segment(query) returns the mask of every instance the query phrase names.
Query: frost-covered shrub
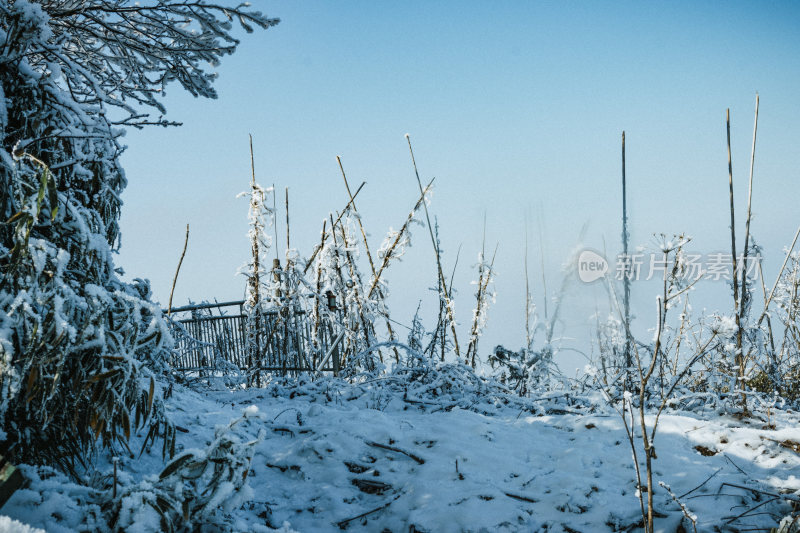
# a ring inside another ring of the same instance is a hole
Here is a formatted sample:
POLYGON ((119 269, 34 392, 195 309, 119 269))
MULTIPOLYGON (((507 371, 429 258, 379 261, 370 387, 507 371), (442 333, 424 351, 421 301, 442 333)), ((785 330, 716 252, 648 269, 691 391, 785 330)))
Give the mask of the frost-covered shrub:
POLYGON ((548 348, 536 351, 523 348, 516 352, 507 349, 500 345, 494 348, 493 353, 489 356, 488 361, 494 372, 496 378, 502 383, 521 396, 527 396, 536 391, 543 391, 547 389, 552 375, 555 369, 552 351, 548 348))
POLYGON ((154 476, 126 488, 118 497, 108 500, 104 505, 112 531, 161 531, 192 530, 192 525, 212 523, 217 511, 230 512, 252 497, 252 490, 246 482, 255 445, 265 436, 263 428, 256 440, 243 442, 234 431, 235 425, 252 423, 252 418, 257 415, 257 408, 250 408, 244 416, 216 429, 215 440, 204 449, 191 449, 178 454, 163 470, 159 476, 154 476))
POLYGON ((56 464, 75 474, 77 465, 98 442, 111 446, 124 442, 135 429, 149 423, 148 439, 160 433, 169 440, 173 432, 164 418, 156 384, 172 345, 159 308, 151 302, 147 282, 122 283, 110 255, 119 242, 120 194, 127 183, 119 159, 124 148, 118 141, 125 125, 168 124, 161 118, 152 121, 141 109, 165 110, 157 99, 169 81, 177 81, 192 94, 213 97, 213 74, 203 69, 234 50, 237 42, 230 34, 233 15, 249 30, 249 22, 264 27, 277 23, 246 7, 227 9, 200 1, 188 4, 163 0, 143 5, 121 0, 92 0, 76 3, 57 0, 18 0, 0 4, 0 222, 0 313, 0 440, 15 461, 56 464))

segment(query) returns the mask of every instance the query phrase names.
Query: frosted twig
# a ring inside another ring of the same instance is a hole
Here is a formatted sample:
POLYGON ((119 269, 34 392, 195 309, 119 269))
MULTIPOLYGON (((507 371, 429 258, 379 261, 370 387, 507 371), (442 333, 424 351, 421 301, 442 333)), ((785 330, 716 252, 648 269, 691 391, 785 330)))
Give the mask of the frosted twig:
POLYGON ((659 485, 667 491, 675 502, 678 504, 681 510, 686 518, 691 521, 693 528, 694 532, 697 533, 696 523, 697 519, 697 516, 691 513, 689 510, 679 499, 672 491, 669 485, 668 485, 662 481, 659 481, 659 485))

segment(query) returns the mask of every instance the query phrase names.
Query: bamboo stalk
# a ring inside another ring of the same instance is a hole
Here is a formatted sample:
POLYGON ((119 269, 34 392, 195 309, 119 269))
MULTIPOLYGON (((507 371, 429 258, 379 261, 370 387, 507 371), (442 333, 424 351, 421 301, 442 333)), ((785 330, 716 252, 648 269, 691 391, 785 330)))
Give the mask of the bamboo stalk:
POLYGON ((354 282, 353 287, 354 294, 358 307, 359 314, 364 331, 364 335, 367 347, 371 347, 370 333, 371 329, 371 325, 366 319, 363 306, 364 302, 359 294, 358 288, 362 286, 362 282, 360 274, 353 260, 352 255, 348 250, 349 244, 344 226, 339 224, 340 231, 345 252, 345 258, 347 259, 350 273, 350 279, 354 282))
MULTIPOLYGON (((248 324, 249 328, 248 334, 251 350, 248 359, 248 385, 252 385, 252 378, 251 378, 253 366, 259 362, 256 359, 261 357, 260 334, 261 309, 260 308, 260 286, 259 269, 260 269, 259 258, 260 254, 258 240, 258 235, 254 232, 251 244, 251 249, 253 257, 253 270, 250 279, 250 286, 252 301, 252 307, 251 312, 254 316, 254 324, 248 324)), ((251 134, 249 137, 251 168, 251 207, 254 206, 256 190, 253 143, 251 134)), ((256 372, 255 379, 260 383, 260 372, 256 372)))
MULTIPOLYGON (((453 315, 452 303, 448 290, 442 267, 440 250, 435 238, 430 220, 427 204, 424 204, 426 219, 436 258, 440 286, 443 292, 447 305, 447 310, 454 342, 454 349, 457 357, 460 357, 460 353, 455 324, 455 319, 453 315)), ((415 159, 411 143, 409 134, 404 135, 407 140, 417 181, 421 195, 423 192, 422 185, 415 159)))
MULTIPOLYGON (((315 283, 316 291, 316 296, 314 299, 314 315, 315 319, 314 328, 314 340, 315 344, 318 344, 318 340, 320 324, 320 310, 319 308, 321 288, 321 268, 318 266, 315 273, 316 277, 315 283)), ((324 246, 327 235, 326 228, 327 220, 323 220, 323 225, 320 244, 319 246, 321 250, 324 246)))
POLYGON ((289 270, 289 264, 290 258, 289 254, 290 246, 290 226, 289 203, 289 192, 288 185, 285 189, 285 200, 286 222, 286 260, 287 270, 289 270))
POLYGON ((189 224, 187 224, 186 229, 185 239, 183 248, 176 271, 173 281, 169 299, 168 304, 168 310, 167 315, 171 317, 172 308, 173 296, 179 273, 187 249, 189 234, 189 224))
POLYGON ((471 334, 470 344, 467 357, 470 361, 470 365, 475 369, 478 344, 480 335, 479 328, 479 320, 485 300, 489 282, 490 282, 493 270, 493 266, 495 259, 498 246, 496 246, 493 256, 488 268, 481 268, 483 272, 480 277, 475 316, 473 320, 473 326, 471 334))
MULTIPOLYGON (((361 218, 360 216, 356 218, 362 237, 369 262, 373 276, 376 274, 376 271, 373 259, 361 218)), ((355 199, 351 191, 343 166, 340 156, 336 155, 336 159, 340 169, 350 201, 352 208, 355 213, 359 213, 355 204, 355 199)))
POLYGON ((484 215, 484 225, 482 243, 482 250, 480 254, 480 260, 478 266, 478 288, 476 294, 476 306, 470 331, 470 337, 465 358, 466 363, 470 361, 470 356, 475 357, 472 353, 476 346, 476 339, 479 319, 481 308, 484 272, 485 264, 485 228, 486 218, 484 215))
MULTIPOLYGON (((341 213, 333 223, 334 225, 338 224, 341 218, 350 208, 354 200, 358 195, 362 188, 365 186, 366 182, 362 182, 361 184, 353 195, 351 200, 347 204, 341 213)), ((307 261, 303 271, 303 274, 307 273, 316 256, 322 248, 323 245, 319 245, 313 250, 311 257, 307 261)))
POLYGON ((731 138, 730 133, 730 110, 726 109, 727 146, 729 179, 730 212, 731 222, 731 235, 732 265, 734 274, 733 279, 734 309, 737 319, 737 329, 738 327, 738 311, 739 307, 738 284, 738 280, 736 276, 737 260, 736 252, 735 235, 734 197, 734 192, 732 178, 731 138))
MULTIPOLYGON (((622 135, 622 203, 623 207, 622 226, 623 253, 625 257, 626 265, 626 270, 623 280, 623 292, 624 318, 626 326, 626 341, 624 351, 624 359, 626 368, 630 368, 632 364, 631 353, 630 318, 630 288, 631 282, 630 278, 631 274, 627 270, 629 266, 629 260, 628 253, 629 241, 627 207, 626 178, 625 137, 625 133, 623 130, 622 135)), ((626 370, 626 376, 628 375, 626 370)))
MULTIPOLYGON (((741 303, 739 307, 739 315, 737 339, 737 359, 739 384, 742 389, 741 397, 743 413, 747 413, 746 395, 743 390, 745 386, 745 362, 742 350, 743 348, 742 344, 743 338, 742 323, 745 317, 748 296, 747 291, 747 265, 752 207, 753 174, 756 143, 758 115, 759 107, 759 97, 756 93, 755 113, 749 177, 748 198, 748 203, 745 230, 745 236, 741 272, 741 303)), ((737 272, 734 269, 734 278, 737 272)))
POLYGON ((275 258, 279 260, 279 250, 278 245, 279 241, 278 239, 277 216, 276 198, 277 194, 274 183, 272 184, 273 196, 273 211, 274 223, 275 251, 275 258))
MULTIPOLYGON (((331 214, 330 218, 331 222, 331 228, 330 232, 334 245, 334 253, 337 276, 341 287, 343 292, 346 285, 344 277, 341 271, 341 263, 337 240, 335 232, 336 225, 331 214)), ((345 355, 350 352, 356 353, 353 339, 351 335, 347 335, 348 347, 345 351, 345 355)), ((359 325, 358 320, 352 329, 353 337, 357 334, 359 325)), ((342 309, 344 309, 345 302, 345 294, 342 292, 342 309)), ((345 329, 347 329, 349 325, 345 323, 345 329)), ((346 314, 344 314, 342 318, 346 319, 346 314)))
POLYGON ((531 301, 531 297, 529 281, 528 254, 528 227, 527 216, 525 217, 524 262, 525 290, 525 322, 526 344, 526 349, 531 351, 532 339, 530 327, 531 301))
MULTIPOLYGON (((734 316, 737 333, 736 336, 736 348, 737 352, 734 355, 734 364, 742 368, 741 361, 742 337, 741 316, 739 311, 743 306, 739 296, 739 288, 737 274, 737 256, 734 207, 734 193, 732 175, 731 141, 730 126, 730 110, 726 109, 727 148, 728 155, 729 189, 731 225, 730 224, 731 234, 732 265, 733 271, 732 282, 733 288, 734 310, 734 316)), ((746 290, 743 286, 742 291, 746 290)))
POLYGON ((367 298, 371 298, 376 289, 381 276, 393 256, 393 253, 409 226, 415 214, 424 202, 425 196, 430 188, 435 178, 433 178, 422 192, 419 199, 409 214, 406 220, 397 235, 395 239, 387 250, 382 262, 367 294, 367 298))
MULTIPOLYGON (((336 157, 345 185, 351 204, 353 210, 356 215, 356 219, 359 227, 373 277, 377 275, 373 259, 361 218, 355 203, 355 199, 351 192, 349 185, 340 156, 337 155, 336 157)), ((381 313, 384 317, 390 341, 396 341, 396 336, 385 308, 381 308, 381 313)), ((396 361, 400 362, 400 356, 396 347, 392 347, 396 361)), ((379 287, 377 291, 377 295, 380 300, 384 302, 384 296, 383 292, 379 287)))

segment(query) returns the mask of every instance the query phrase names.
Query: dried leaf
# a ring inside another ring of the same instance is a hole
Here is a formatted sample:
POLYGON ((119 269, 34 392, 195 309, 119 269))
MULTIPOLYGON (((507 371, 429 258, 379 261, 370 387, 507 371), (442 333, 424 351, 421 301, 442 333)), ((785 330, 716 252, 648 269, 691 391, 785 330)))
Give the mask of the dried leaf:
POLYGON ((34 366, 31 370, 29 374, 26 386, 26 392, 30 395, 34 385, 38 377, 38 367, 34 366))
POLYGON ((121 369, 115 369, 93 376, 89 379, 89 383, 107 379, 107 378, 112 377, 117 374, 121 372, 121 369))
POLYGON ((106 422, 105 419, 99 419, 99 420, 94 427, 94 440, 98 440, 97 439, 105 427, 106 422))
POLYGON ((161 473, 158 479, 163 479, 174 473, 184 465, 194 458, 194 452, 185 452, 179 456, 167 465, 161 473))
POLYGON ((151 411, 152 406, 154 398, 154 389, 155 385, 153 377, 151 375, 150 382, 149 394, 148 398, 147 413, 150 413, 151 411))
POLYGON ((25 216, 29 216, 29 214, 25 211, 19 211, 13 215, 9 220, 8 218, 7 224, 10 224, 21 218, 25 216))

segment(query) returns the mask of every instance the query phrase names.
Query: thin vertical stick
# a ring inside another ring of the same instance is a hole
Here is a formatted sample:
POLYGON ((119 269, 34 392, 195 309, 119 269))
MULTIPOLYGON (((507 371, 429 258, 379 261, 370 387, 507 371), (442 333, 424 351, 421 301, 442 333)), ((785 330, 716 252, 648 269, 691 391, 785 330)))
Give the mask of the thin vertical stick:
POLYGON ((739 327, 739 316, 738 312, 739 308, 738 281, 736 276, 737 268, 737 264, 735 230, 734 201, 734 192, 732 178, 731 138, 730 131, 730 112, 727 108, 726 113, 727 145, 729 178, 730 213, 731 219, 730 230, 731 228, 731 241, 732 259, 733 273, 734 271, 733 282, 734 312, 736 316, 737 330, 739 327))
POLYGON ((397 233, 395 238, 389 246, 386 251, 382 262, 367 294, 367 299, 371 298, 379 283, 382 274, 389 264, 390 260, 394 257, 393 254, 395 249, 399 244, 403 236, 408 230, 409 226, 413 220, 415 215, 425 200, 425 196, 428 192, 433 184, 434 178, 429 183, 421 194, 419 199, 412 209, 403 225, 397 233))
MULTIPOLYGON (((353 283, 352 289, 354 298, 358 306, 359 315, 362 323, 367 348, 371 346, 370 333, 373 328, 371 322, 367 322, 363 306, 364 302, 359 292, 359 287, 364 287, 358 270, 353 260, 352 254, 349 250, 349 244, 346 233, 345 228, 343 224, 339 224, 340 231, 345 255, 349 267, 350 279, 353 283)), ((399 352, 396 359, 399 363, 399 352)), ((382 362, 382 358, 379 351, 379 355, 382 362)), ((331 231, 335 231, 334 227, 331 231)))
MULTIPOLYGON (((359 193, 363 187, 367 182, 362 182, 361 184, 353 195, 353 197, 348 203, 345 207, 341 214, 339 214, 334 224, 338 224, 338 223, 341 218, 350 208, 355 198, 359 193)), ((310 266, 321 249, 321 246, 317 246, 312 253, 311 257, 307 260, 302 274, 306 274, 310 266)))
POLYGON ((289 261, 290 239, 290 230, 289 207, 289 194, 288 187, 285 187, 285 199, 286 221, 286 259, 287 269, 288 271, 289 261))
MULTIPOLYGON (((357 215, 356 219, 359 227, 373 277, 377 277, 377 273, 371 252, 367 239, 365 230, 360 216, 358 216, 358 211, 355 202, 355 198, 351 192, 341 159, 337 154, 336 158, 341 171, 348 195, 350 199, 353 211, 357 215)), ((385 321, 390 341, 395 341, 396 337, 387 312, 384 306, 382 311, 385 321)), ((377 290, 377 295, 380 300, 384 301, 384 296, 380 286, 377 290)), ((397 363, 400 359, 400 355, 396 347, 392 347, 397 363)))
POLYGON ((275 185, 274 182, 272 186, 273 194, 273 217, 274 225, 275 245, 275 249, 276 259, 280 260, 279 259, 278 239, 277 218, 276 198, 277 194, 276 193, 275 185))
POLYGON ((187 224, 186 229, 185 240, 182 253, 180 257, 179 261, 173 281, 168 304, 168 311, 167 315, 171 316, 173 297, 174 292, 179 272, 187 249, 189 234, 189 224, 187 224))
MULTIPOLYGON (((252 374, 254 365, 261 362, 256 360, 261 357, 260 335, 261 318, 260 299, 260 276, 259 272, 260 266, 259 262, 260 258, 260 254, 258 240, 258 236, 254 230, 251 243, 253 259, 253 271, 249 281, 252 300, 252 307, 251 312, 254 319, 253 323, 248 323, 249 329, 248 333, 250 352, 248 359, 248 386, 253 383, 253 378, 252 374)), ((251 164, 251 208, 255 202, 256 188, 252 135, 249 135, 249 141, 251 164)), ((256 371, 255 379, 260 385, 261 377, 260 371, 256 371)), ((259 226, 255 224, 255 230, 259 226)))
MULTIPOLYGON (((314 330, 314 338, 316 343, 317 341, 319 333, 320 321, 321 320, 319 307, 321 295, 321 265, 318 264, 318 266, 315 270, 316 280, 315 279, 316 294, 314 300, 314 315, 315 319, 314 330)), ((321 235, 320 250, 324 247, 327 234, 326 228, 327 220, 323 220, 322 234, 321 235)), ((316 361, 315 363, 315 369, 316 367, 316 361)))
MULTIPOLYGON (((627 210, 626 177, 625 144, 625 133, 623 130, 622 135, 622 198, 623 213, 622 228, 623 252, 626 263, 626 270, 623 280, 624 296, 623 294, 624 312, 624 316, 626 332, 626 340, 624 352, 624 358, 626 369, 631 367, 632 363, 631 352, 630 321, 630 282, 631 272, 628 272, 629 264, 628 250, 629 240, 627 210)), ((629 375, 626 370, 626 376, 629 375)))
MULTIPOLYGON (((734 365, 741 366, 742 333, 741 322, 741 318, 739 310, 742 306, 739 296, 739 288, 737 274, 737 252, 735 236, 734 197, 734 192, 732 178, 731 136, 730 133, 730 113, 729 108, 726 111, 727 146, 728 154, 729 186, 731 225, 731 238, 732 262, 733 274, 732 278, 734 305, 734 315, 736 328, 737 332, 736 337, 736 343, 737 351, 734 355, 734 365)), ((733 389, 734 385, 736 380, 731 384, 733 389)), ((745 291, 744 286, 741 290, 745 291)))
POLYGON ((490 264, 482 269, 483 273, 480 277, 478 282, 479 286, 476 311, 468 354, 471 352, 471 359, 468 355, 469 363, 475 369, 478 344, 480 335, 479 326, 479 318, 483 309, 486 298, 486 294, 488 289, 488 285, 491 280, 498 245, 497 244, 490 264))
POLYGON ((744 318, 744 310, 747 297, 746 292, 746 266, 749 250, 749 243, 751 216, 753 181, 754 161, 756 142, 757 127, 759 104, 759 97, 757 93, 756 97, 754 125, 749 175, 748 200, 747 214, 745 228, 745 237, 743 253, 743 263, 741 267, 742 271, 741 283, 742 291, 742 305, 739 306, 740 317, 744 318))
POLYGON ((525 285, 525 321, 526 343, 526 349, 530 351, 532 342, 531 336, 530 325, 531 301, 531 296, 529 282, 528 253, 528 228, 527 213, 525 219, 525 230, 524 234, 525 238, 524 245, 524 263, 525 285))
MULTIPOLYGON (((439 280, 447 305, 447 310, 451 327, 451 332, 453 336, 456 357, 460 357, 460 352, 455 325, 451 300, 442 268, 440 250, 435 238, 432 227, 427 206, 423 199, 423 203, 428 227, 436 257, 439 280)), ((404 135, 407 140, 420 193, 424 195, 420 177, 418 171, 409 134, 404 135)))
POLYGON ((470 338, 467 349, 465 360, 469 365, 471 356, 474 363, 474 352, 477 348, 477 340, 478 324, 480 315, 483 296, 483 282, 485 266, 485 247, 486 225, 486 213, 484 213, 484 219, 482 243, 482 249, 479 257, 478 270, 478 287, 476 295, 476 307, 474 312, 473 321, 470 333, 470 338))
POLYGON ((541 216, 541 204, 540 206, 540 210, 537 217, 539 230, 540 258, 540 267, 542 276, 544 309, 544 314, 545 322, 548 322, 548 296, 546 280, 546 276, 544 258, 544 251, 543 222, 541 216))
POLYGON ((251 161, 251 186, 255 186, 255 180, 254 159, 254 155, 252 135, 250 133, 249 138, 250 157, 251 161))
MULTIPOLYGON (((448 290, 452 295, 452 290, 454 279, 455 274, 459 260, 462 247, 462 244, 459 244, 450 278, 448 290)), ((446 326, 442 325, 441 344, 441 362, 445 362, 446 342, 446 326)), ((440 310, 439 314, 441 318, 441 312, 442 300, 443 299, 439 298, 440 306, 440 310)), ((438 330, 438 324, 437 327, 438 330)))
MULTIPOLYGON (((371 269, 373 276, 376 275, 376 270, 371 252, 367 240, 361 217, 357 215, 356 219, 358 223, 371 269)), ((354 212, 358 214, 354 196, 351 192, 345 171, 344 171, 340 156, 337 155, 336 157, 346 188, 354 212)))
MULTIPOLYGON (((333 247, 337 275, 341 289, 341 298, 342 302, 341 306, 342 312, 343 326, 349 329, 353 336, 347 335, 348 341, 348 348, 345 353, 345 358, 349 352, 355 353, 357 347, 355 344, 355 336, 358 332, 359 322, 356 320, 352 327, 350 323, 347 319, 346 300, 346 284, 341 269, 341 262, 338 243, 335 232, 336 224, 333 220, 332 215, 329 215, 331 223, 331 236, 333 240, 334 248, 333 247)), ((359 313, 361 319, 363 320, 363 313, 359 313)), ((365 336, 368 334, 365 331, 365 336)))
MULTIPOLYGON (((753 181, 754 161, 756 144, 759 103, 759 95, 756 94, 755 114, 754 123, 749 176, 748 200, 743 257, 741 268, 741 288, 742 292, 741 299, 741 303, 739 307, 739 330, 737 334, 737 349, 739 386, 743 388, 741 395, 743 412, 747 412, 746 396, 744 392, 745 362, 742 350, 742 322, 744 321, 748 298, 747 289, 747 266, 751 218, 752 210, 752 197, 753 181)), ((737 272, 734 269, 734 278, 737 272)))
MULTIPOLYGON (((258 308, 259 298, 260 281, 259 276, 259 252, 258 235, 254 234, 252 238, 253 272, 252 280, 253 302, 255 308, 258 308)), ((252 135, 249 136, 250 144, 251 172, 251 206, 254 202, 254 198, 256 193, 256 187, 254 163, 254 152, 253 148, 252 135)))

